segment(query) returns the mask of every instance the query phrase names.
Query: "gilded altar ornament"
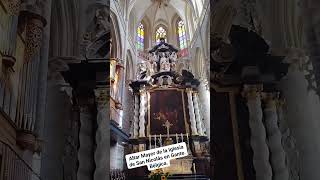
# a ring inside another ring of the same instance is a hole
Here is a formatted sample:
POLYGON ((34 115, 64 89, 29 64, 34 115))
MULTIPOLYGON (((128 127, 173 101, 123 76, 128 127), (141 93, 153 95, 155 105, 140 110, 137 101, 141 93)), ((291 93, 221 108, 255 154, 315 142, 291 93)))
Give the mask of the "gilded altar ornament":
POLYGON ((168 172, 164 173, 163 170, 164 169, 157 169, 153 171, 151 171, 151 172, 148 176, 149 180, 167 180, 167 178, 170 174, 168 172))

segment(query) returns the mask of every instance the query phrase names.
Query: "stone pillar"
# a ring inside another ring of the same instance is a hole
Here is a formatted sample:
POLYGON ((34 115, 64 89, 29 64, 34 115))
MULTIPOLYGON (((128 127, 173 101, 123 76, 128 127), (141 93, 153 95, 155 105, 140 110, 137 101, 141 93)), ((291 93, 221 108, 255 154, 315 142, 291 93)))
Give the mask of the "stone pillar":
POLYGON ((285 59, 290 64, 288 73, 280 82, 280 87, 287 106, 284 111, 290 131, 296 142, 296 146, 299 152, 299 163, 298 163, 300 171, 299 173, 302 180, 316 180, 320 179, 320 172, 318 168, 320 165, 320 142, 317 137, 320 137, 320 129, 319 131, 320 123, 320 106, 319 95, 316 93, 315 88, 316 84, 312 79, 312 64, 310 64, 308 57, 302 49, 291 49, 285 59))
POLYGON ((16 48, 17 27, 18 23, 18 17, 20 9, 21 4, 21 0, 4 0, 4 5, 7 11, 8 15, 5 24, 4 31, 1 32, 0 37, 0 50, 2 54, 2 62, 5 66, 10 67, 14 65, 16 60, 14 56, 16 48))
POLYGON ((139 96, 136 92, 134 95, 135 100, 134 98, 134 115, 133 130, 133 138, 138 138, 139 134, 139 96))
POLYGON ((77 180, 91 180, 94 169, 93 150, 93 145, 94 145, 92 140, 93 136, 93 130, 92 123, 93 119, 91 110, 89 105, 83 105, 81 106, 80 107, 80 123, 79 140, 78 159, 79 165, 77 173, 77 180))
POLYGON ((200 84, 198 88, 199 96, 199 101, 200 111, 202 112, 203 118, 203 122, 205 129, 206 134, 209 139, 210 137, 210 94, 208 82, 207 80, 201 80, 200 84))
POLYGON ((263 115, 261 104, 261 100, 260 93, 262 90, 262 86, 258 85, 245 85, 244 88, 243 94, 247 99, 247 104, 249 112, 249 124, 251 132, 251 144, 253 152, 253 162, 254 168, 256 172, 256 179, 263 180, 272 180, 272 170, 269 161, 269 152, 266 140, 266 133, 265 128, 262 121, 263 115))
POLYGON ((106 178, 104 177, 109 177, 109 173, 108 169, 109 169, 108 163, 107 163, 109 159, 108 157, 110 152, 108 152, 110 148, 110 131, 108 127, 109 121, 107 109, 108 108, 107 103, 108 98, 107 97, 107 90, 106 88, 102 88, 100 89, 96 89, 95 92, 96 99, 97 105, 97 121, 96 142, 96 148, 94 157, 95 159, 95 164, 96 166, 94 176, 94 180, 103 180, 106 178))
POLYGON ((288 180, 289 176, 289 175, 285 160, 286 156, 284 149, 282 145, 282 135, 280 130, 278 126, 278 117, 276 103, 278 97, 278 93, 263 93, 262 95, 265 102, 264 114, 265 116, 265 122, 267 133, 269 149, 270 150, 271 158, 270 157, 273 173, 273 180, 288 180))
POLYGON ((146 106, 147 98, 146 91, 143 87, 140 91, 140 106, 139 123, 139 137, 145 137, 145 122, 146 124, 145 118, 146 106))
MULTIPOLYGON (((65 124, 69 119, 68 114, 72 110, 68 108, 72 106, 71 105, 67 95, 63 92, 61 92, 61 85, 58 85, 51 81, 49 81, 48 86, 47 101, 45 105, 45 109, 47 109, 45 116, 45 122, 43 125, 43 133, 41 137, 44 141, 44 145, 41 154, 41 176, 43 179, 50 180, 63 179, 63 164, 64 164, 63 160, 65 144, 65 133, 66 129, 65 124)), ((33 161, 36 163, 36 160, 33 161)))
POLYGON ((193 95, 193 100, 195 112, 196 123, 198 134, 201 136, 205 135, 204 132, 203 127, 202 118, 199 107, 198 97, 198 93, 196 92, 194 92, 193 95))
POLYGON ((190 133, 193 135, 198 135, 196 124, 194 109, 192 97, 192 89, 189 88, 185 91, 187 92, 188 102, 188 106, 190 119, 191 129, 192 132, 190 133))

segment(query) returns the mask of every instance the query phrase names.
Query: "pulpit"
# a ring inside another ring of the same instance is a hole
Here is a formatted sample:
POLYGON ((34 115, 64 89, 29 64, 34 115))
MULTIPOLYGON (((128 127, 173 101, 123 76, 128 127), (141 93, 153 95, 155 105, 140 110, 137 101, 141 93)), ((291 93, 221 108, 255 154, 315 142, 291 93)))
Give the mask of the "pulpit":
POLYGON ((209 152, 207 144, 208 140, 205 127, 210 125, 204 124, 204 117, 200 109, 200 105, 197 90, 200 83, 191 72, 184 68, 188 60, 184 59, 178 59, 177 54, 178 50, 171 45, 162 41, 150 51, 148 60, 141 62, 138 66, 138 71, 136 76, 136 80, 131 82, 130 86, 134 96, 134 115, 132 124, 131 135, 132 153, 139 151, 146 150, 181 142, 186 142, 188 149, 188 156, 170 161, 170 166, 162 170, 171 174, 196 174, 196 159, 201 158, 209 158, 206 152, 209 152))

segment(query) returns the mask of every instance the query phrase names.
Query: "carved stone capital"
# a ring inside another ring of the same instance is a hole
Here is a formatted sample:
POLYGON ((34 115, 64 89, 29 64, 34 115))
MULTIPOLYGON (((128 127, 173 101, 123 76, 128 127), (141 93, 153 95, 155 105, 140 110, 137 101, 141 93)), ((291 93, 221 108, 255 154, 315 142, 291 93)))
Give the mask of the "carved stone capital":
POLYGON ((263 85, 261 84, 257 84, 253 85, 244 85, 243 92, 242 91, 242 96, 247 98, 248 99, 254 99, 260 96, 261 94, 262 89, 263 91, 263 85))
POLYGON ((186 92, 189 93, 193 93, 195 91, 191 88, 186 88, 186 92))
POLYGON ((94 91, 96 100, 98 107, 106 107, 108 99, 108 92, 107 88, 102 88, 98 89, 94 89, 96 90, 94 91))
POLYGON ((80 105, 79 107, 79 111, 82 113, 90 113, 90 109, 89 105, 80 105))
POLYGON ((286 53, 286 56, 284 60, 284 62, 290 64, 290 69, 303 71, 307 69, 306 65, 310 62, 309 56, 307 54, 304 50, 297 48, 292 48, 287 50, 286 49, 285 55, 286 53))
POLYGON ((266 105, 266 107, 267 109, 272 108, 276 108, 279 97, 279 92, 263 92, 262 94, 261 92, 262 100, 265 101, 266 105))

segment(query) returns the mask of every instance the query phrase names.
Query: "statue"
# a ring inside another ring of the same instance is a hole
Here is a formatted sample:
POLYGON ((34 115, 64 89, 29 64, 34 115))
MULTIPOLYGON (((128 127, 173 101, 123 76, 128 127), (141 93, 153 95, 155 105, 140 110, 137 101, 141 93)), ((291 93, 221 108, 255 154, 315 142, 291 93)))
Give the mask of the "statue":
POLYGON ((169 57, 169 58, 171 62, 171 71, 175 71, 176 70, 176 66, 177 54, 174 52, 172 52, 169 57))
POLYGON ((101 58, 105 57, 109 54, 110 50, 110 38, 110 21, 108 17, 109 17, 109 10, 106 8, 102 8, 96 10, 92 26, 91 24, 83 37, 83 41, 81 44, 82 53, 85 57, 90 58, 101 58))
POLYGON ((161 59, 160 57, 160 72, 170 71, 170 64, 169 60, 165 55, 163 52, 161 59))
POLYGON ((145 79, 147 74, 147 68, 145 63, 140 63, 138 64, 137 79, 145 79))
POLYGON ((157 71, 157 66, 158 66, 155 60, 154 59, 150 59, 152 60, 149 62, 149 68, 150 74, 151 76, 155 74, 157 71))

